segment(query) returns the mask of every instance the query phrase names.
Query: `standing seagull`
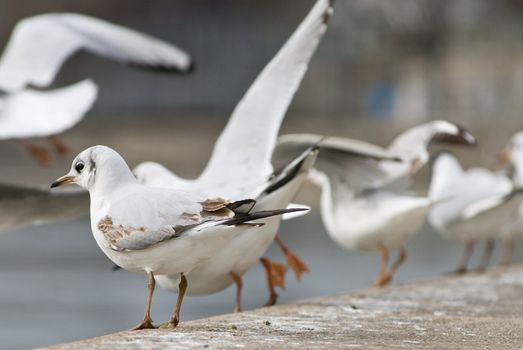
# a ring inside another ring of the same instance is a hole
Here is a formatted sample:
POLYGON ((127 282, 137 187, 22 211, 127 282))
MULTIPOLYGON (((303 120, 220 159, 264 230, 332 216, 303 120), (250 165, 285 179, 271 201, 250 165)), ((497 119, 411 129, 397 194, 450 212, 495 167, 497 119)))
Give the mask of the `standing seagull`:
POLYGON ((464 254, 455 273, 461 274, 467 272, 467 266, 473 251, 475 242, 479 240, 486 241, 485 251, 480 265, 477 270, 482 272, 487 268, 494 246, 495 239, 500 238, 500 232, 511 222, 514 212, 521 201, 518 188, 512 178, 504 173, 496 173, 484 168, 472 168, 464 170, 458 161, 452 154, 442 153, 434 160, 430 193, 434 196, 445 199, 433 207, 429 216, 429 223, 444 237, 461 241, 465 244, 464 254))
POLYGON ((0 139, 17 138, 43 164, 49 164, 49 154, 45 148, 37 147, 28 142, 25 138, 51 136, 50 140, 59 154, 64 154, 67 149, 55 136, 79 122, 95 101, 98 87, 91 81, 87 80, 58 90, 44 91, 35 90, 29 87, 45 88, 53 82, 61 66, 68 57, 82 49, 99 56, 132 66, 164 71, 185 73, 192 70, 193 64, 189 55, 173 45, 142 33, 98 19, 83 15, 70 13, 62 14, 45 14, 27 18, 18 22, 0 59, 0 91, 3 95, 0 99, 0 139))
MULTIPOLYGON (((322 218, 327 231, 333 240, 341 246, 349 250, 367 250, 379 252, 382 260, 380 273, 375 282, 376 287, 387 285, 406 258, 404 243, 420 229, 433 202, 434 198, 414 196, 397 189, 426 163, 429 157, 427 146, 434 141, 447 141, 467 143, 475 143, 474 138, 462 128, 452 123, 444 121, 434 121, 408 130, 396 138, 387 149, 371 144, 359 141, 341 138, 328 138, 321 142, 321 150, 313 172, 310 177, 311 181, 322 189, 321 200, 321 208, 322 218), (399 258, 388 268, 389 253, 391 249, 399 249, 399 258)), ((275 150, 276 156, 280 157, 286 154, 291 154, 318 141, 322 137, 318 135, 282 135, 275 150)))
MULTIPOLYGON (((182 179, 160 165, 153 163, 144 163, 133 169, 136 176, 146 185, 182 189, 195 189, 204 193, 213 193, 226 198, 238 199, 246 196, 258 199, 256 209, 287 206, 295 195, 314 160, 317 152, 313 148, 299 156, 282 171, 273 176, 271 158, 281 123, 296 91, 308 67, 309 62, 327 28, 327 23, 333 12, 332 1, 319 0, 285 44, 259 75, 234 110, 228 123, 215 144, 212 155, 203 173, 195 180, 182 179), (271 183, 282 174, 285 181, 271 188, 271 183)), ((217 257, 193 271, 188 277, 191 286, 188 290, 193 294, 210 294, 224 289, 234 283, 237 288, 236 311, 241 309, 241 297, 242 275, 261 260, 267 272, 270 295, 269 306, 276 302, 275 284, 282 286, 285 268, 262 257, 275 236, 297 278, 309 268, 276 236, 280 222, 280 217, 265 219, 266 225, 257 232, 253 230, 235 238, 217 257)), ((179 276, 163 277, 159 280, 161 285, 172 290, 179 276)))
POLYGON ((154 328, 150 315, 150 309, 155 283, 155 275, 165 275, 180 274, 179 293, 175 311, 167 326, 176 327, 180 318, 180 310, 187 284, 185 275, 220 251, 234 237, 241 233, 246 232, 263 224, 252 221, 293 211, 294 210, 271 210, 260 212, 250 212, 256 202, 250 199, 233 202, 218 198, 205 198, 198 194, 175 190, 149 187, 139 183, 128 167, 124 159, 116 151, 104 146, 94 146, 83 151, 74 159, 69 173, 53 182, 52 187, 75 183, 89 191, 91 202, 91 226, 94 237, 102 251, 116 264, 131 272, 147 274, 149 291, 143 321, 134 329, 154 328))

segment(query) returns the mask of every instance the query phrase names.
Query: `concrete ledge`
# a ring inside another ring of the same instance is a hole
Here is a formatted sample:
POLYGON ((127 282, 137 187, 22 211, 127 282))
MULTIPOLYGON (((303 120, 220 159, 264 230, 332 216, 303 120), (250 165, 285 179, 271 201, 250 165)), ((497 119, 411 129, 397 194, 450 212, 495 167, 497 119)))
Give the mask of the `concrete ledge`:
MULTIPOLYGON (((274 348, 297 349, 344 349, 348 348, 381 349, 427 348, 432 349, 514 349, 523 347, 523 266, 518 266, 501 273, 460 277, 448 277, 379 289, 370 289, 352 293, 300 301, 295 303, 182 323, 176 331, 159 330, 117 333, 95 338, 51 347, 50 349, 223 349, 239 348, 256 349, 274 348)), ((340 278, 347 278, 348 285, 351 279, 343 274, 340 278)))

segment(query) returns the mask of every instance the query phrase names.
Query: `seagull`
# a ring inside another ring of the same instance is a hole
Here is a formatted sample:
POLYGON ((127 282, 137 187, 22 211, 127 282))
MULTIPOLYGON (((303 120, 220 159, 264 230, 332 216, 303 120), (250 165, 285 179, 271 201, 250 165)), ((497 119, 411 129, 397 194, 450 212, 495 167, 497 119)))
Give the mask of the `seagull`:
POLYGON ((436 231, 446 238, 462 241, 465 245, 464 254, 455 273, 462 274, 467 272, 467 266, 473 251, 475 242, 479 240, 486 241, 485 251, 480 266, 476 269, 481 272, 486 270, 495 244, 495 239, 500 238, 500 231, 511 222, 515 211, 521 202, 518 187, 511 176, 503 172, 494 172, 488 169, 476 167, 464 170, 457 159, 451 153, 442 153, 436 157, 432 169, 432 178, 430 190, 430 196, 447 198, 433 206, 429 216, 429 222, 436 231))
POLYGON ((73 183, 89 191, 91 227, 95 239, 101 250, 117 265, 129 271, 147 275, 149 292, 143 321, 133 329, 154 328, 150 315, 150 308, 155 285, 155 275, 165 275, 180 274, 179 292, 175 312, 166 326, 172 328, 177 327, 180 317, 180 310, 187 284, 186 275, 197 266, 207 261, 225 247, 233 237, 264 224, 254 221, 302 209, 271 210, 252 212, 256 201, 249 199, 230 201, 218 197, 206 198, 199 194, 171 189, 154 188, 141 184, 135 177, 122 157, 114 150, 105 146, 94 146, 83 151, 74 159, 69 173, 59 178, 51 184, 51 188, 73 183))
MULTIPOLYGON (((523 199, 520 195, 511 202, 516 202, 510 222, 500 232, 502 240, 505 242, 505 251, 500 261, 500 266, 506 268, 509 264, 512 258, 514 246, 513 240, 516 238, 520 238, 523 234, 523 199)), ((512 179, 518 193, 519 194, 523 186, 523 132, 518 132, 513 135, 504 149, 500 152, 499 156, 502 161, 511 165, 512 169, 512 179)))
POLYGON ((88 212, 89 204, 89 196, 87 192, 83 190, 66 191, 66 190, 51 191, 47 188, 6 183, 0 183, 0 231, 4 231, 18 229, 28 226, 52 223, 73 220, 83 216, 88 212))
MULTIPOLYGON (((330 136, 320 143, 321 150, 315 166, 309 177, 310 181, 322 190, 320 202, 323 222, 328 233, 337 244, 348 250, 377 251, 381 256, 381 266, 380 273, 373 285, 381 287, 390 283, 394 275, 407 258, 404 243, 421 229, 430 208, 435 202, 435 198, 412 195, 405 190, 405 184, 429 159, 427 148, 431 142, 440 141, 467 143, 475 143, 473 136, 458 125, 444 121, 433 121, 410 129, 398 136, 387 149, 361 141, 330 136), (394 249, 399 249, 399 255, 396 261, 388 268, 389 252, 394 249)), ((276 158, 288 155, 318 142, 323 136, 311 134, 297 134, 280 136, 275 152, 276 158)))
MULTIPOLYGON (((274 172, 271 158, 281 123, 296 91, 306 71, 310 60, 326 30, 328 21, 332 14, 332 1, 319 0, 285 44, 259 75, 234 110, 227 125, 217 140, 210 159, 203 173, 196 179, 191 180, 180 178, 160 164, 149 162, 138 165, 133 171, 139 180, 150 186, 166 187, 207 193, 238 200, 244 196, 257 199, 256 210, 275 207, 286 207, 295 195, 307 172, 314 161, 316 152, 314 147, 299 155, 281 171, 274 172), (272 183, 281 176, 287 180, 271 190, 272 183)), ((289 264, 299 280, 302 273, 309 271, 308 267, 285 245, 277 234, 280 222, 279 217, 265 219, 266 225, 236 237, 216 257, 192 271, 189 277, 189 294, 208 294, 220 291, 233 284, 237 287, 235 311, 241 311, 242 275, 260 260, 266 270, 270 295, 268 305, 275 304, 277 296, 273 285, 284 287, 283 276, 287 268, 262 256, 273 238, 283 251, 289 264)), ((175 275, 170 277, 161 276, 158 280, 161 286, 175 291, 179 277, 175 275)))
POLYGON ((49 165, 49 155, 46 149, 31 144, 26 138, 33 137, 48 137, 58 154, 64 155, 68 149, 55 135, 68 129, 78 123, 96 100, 98 88, 92 81, 88 80, 55 90, 45 91, 35 90, 48 87, 54 80, 63 62, 79 50, 85 50, 95 55, 132 66, 162 71, 187 73, 193 69, 194 65, 189 55, 173 45, 145 34, 89 16, 72 13, 49 13, 23 19, 17 23, 0 59, 0 139, 21 139, 21 142, 42 165, 49 165))

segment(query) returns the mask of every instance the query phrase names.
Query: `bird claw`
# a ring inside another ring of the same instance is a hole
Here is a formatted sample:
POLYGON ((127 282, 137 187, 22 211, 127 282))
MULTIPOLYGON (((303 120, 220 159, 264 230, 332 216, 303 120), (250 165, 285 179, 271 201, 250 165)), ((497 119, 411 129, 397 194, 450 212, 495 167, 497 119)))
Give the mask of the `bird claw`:
POLYGON ((269 269, 270 277, 274 286, 281 287, 279 288, 285 289, 285 276, 288 268, 284 265, 276 262, 270 261, 270 265, 269 269))
POLYGON ((267 302, 264 306, 266 307, 275 305, 277 301, 278 297, 278 294, 275 293, 271 293, 271 294, 268 301, 267 302))
POLYGON ((294 254, 290 249, 285 252, 287 263, 291 268, 293 271, 295 275, 297 280, 300 281, 301 279, 301 275, 304 273, 310 273, 310 271, 307 265, 295 254, 294 254))
POLYGON ((148 329, 156 329, 159 327, 154 326, 151 319, 147 319, 145 320, 144 320, 139 324, 131 329, 130 330, 132 331, 148 329))
POLYGON ((157 328, 162 329, 168 329, 172 330, 176 328, 178 325, 179 321, 177 320, 170 320, 170 321, 163 323, 157 328))
POLYGON ((392 274, 388 273, 379 276, 374 283, 374 286, 379 287, 383 287, 387 285, 391 282, 392 278, 392 274))

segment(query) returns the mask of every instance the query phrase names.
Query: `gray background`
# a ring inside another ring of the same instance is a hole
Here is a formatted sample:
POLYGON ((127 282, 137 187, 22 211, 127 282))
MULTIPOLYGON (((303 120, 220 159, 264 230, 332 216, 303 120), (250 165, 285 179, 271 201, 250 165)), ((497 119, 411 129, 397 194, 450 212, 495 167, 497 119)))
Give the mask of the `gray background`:
MULTIPOLYGON (((455 149, 464 165, 482 165, 499 169, 495 156, 511 134, 521 129, 523 70, 522 48, 523 6, 517 1, 458 0, 454 1, 376 0, 337 0, 333 21, 313 60, 282 127, 282 132, 312 132, 360 138, 384 145, 405 128, 427 120, 444 118, 465 124, 481 141, 478 148, 455 149)), ((52 168, 39 168, 15 141, 0 141, 0 181, 45 185, 68 170, 72 156, 92 144, 106 144, 119 150, 132 166, 143 160, 157 160, 184 176, 197 176, 208 159, 213 144, 233 108, 259 72, 290 35, 312 5, 313 1, 212 1, 132 1, 0 0, 0 42, 5 43, 14 24, 23 17, 48 12, 73 11, 93 15, 151 33, 174 43, 194 54, 199 69, 192 75, 183 77, 136 71, 80 52, 67 62, 54 86, 60 86, 91 76, 100 86, 100 98, 82 123, 62 136, 72 150, 66 158, 54 160, 52 168)), ((111 272, 111 264, 94 244, 87 218, 72 222, 4 232, 0 235, 0 349, 27 348, 99 335, 133 326, 142 316, 146 291, 144 277, 123 271, 111 272)), ((343 251, 326 236, 317 209, 318 190, 306 188, 297 199, 314 207, 309 216, 282 225, 281 234, 312 268, 299 284, 289 274, 287 290, 280 293, 282 302, 367 287, 378 273, 379 259, 374 254, 343 251)), ((461 248, 457 242, 446 242, 427 227, 408 244, 409 259, 399 273, 398 281, 432 277, 454 268, 461 248)), ((184 320, 232 311, 234 289, 211 296, 187 298, 182 315, 184 320)), ((257 307, 266 301, 265 279, 259 266, 245 276, 245 308, 257 307)), ((175 295, 158 289, 152 310, 155 322, 168 319, 175 302, 175 295)), ((428 181, 428 166, 420 175, 415 188, 423 194, 428 181)), ((280 252, 272 247, 269 256, 282 260, 280 252)))

